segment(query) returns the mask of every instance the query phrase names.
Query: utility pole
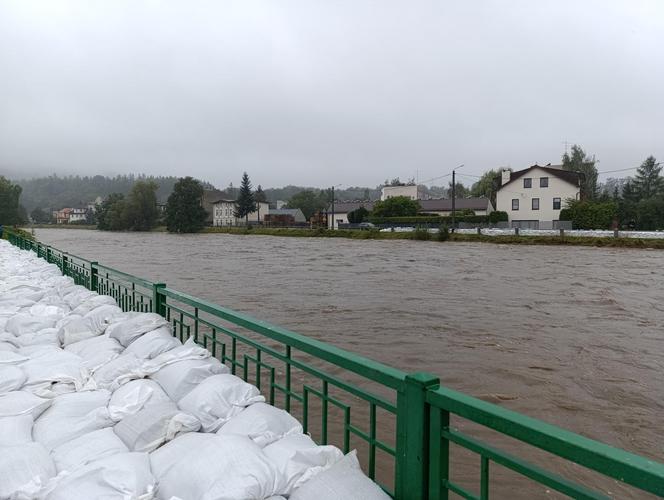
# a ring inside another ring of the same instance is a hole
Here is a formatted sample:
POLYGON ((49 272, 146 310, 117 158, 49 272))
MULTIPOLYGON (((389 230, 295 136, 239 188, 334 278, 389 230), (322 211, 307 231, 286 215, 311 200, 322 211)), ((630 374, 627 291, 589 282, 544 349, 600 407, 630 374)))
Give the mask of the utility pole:
POLYGON ((455 207, 456 189, 455 170, 461 168, 465 165, 463 164, 459 165, 459 166, 452 170, 452 230, 454 233, 455 225, 455 207))
POLYGON ((336 229, 335 228, 335 209, 334 205, 335 201, 335 197, 334 192, 335 186, 332 186, 332 202, 331 206, 332 218, 332 230, 336 229))
POLYGON ((454 233, 455 223, 455 205, 456 191, 455 186, 456 188, 455 175, 455 171, 453 168, 452 175, 452 230, 454 233))

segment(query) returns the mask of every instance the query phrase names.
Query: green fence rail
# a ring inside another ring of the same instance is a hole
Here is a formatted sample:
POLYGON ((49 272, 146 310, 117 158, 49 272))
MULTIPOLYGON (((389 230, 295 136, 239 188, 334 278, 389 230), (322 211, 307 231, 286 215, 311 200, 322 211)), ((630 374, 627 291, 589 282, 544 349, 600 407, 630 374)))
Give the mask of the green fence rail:
POLYGON ((664 496, 664 464, 601 443, 523 415, 440 386, 438 377, 425 373, 408 373, 172 289, 162 283, 154 283, 73 255, 8 231, 8 240, 20 248, 33 251, 84 287, 113 297, 124 311, 156 312, 169 320, 174 335, 184 341, 190 337, 207 348, 235 374, 257 385, 270 403, 283 408, 301 419, 304 429, 321 444, 334 444, 346 451, 357 447, 366 473, 396 499, 446 499, 451 496, 472 499, 488 499, 493 485, 491 472, 497 465, 542 486, 570 497, 587 499, 614 498, 617 484, 627 485, 638 495, 664 496), (452 445, 478 456, 478 478, 470 484, 454 479, 452 445), (579 465, 603 479, 591 486, 559 474, 547 458, 579 465), (473 429, 497 435, 502 447, 451 424, 451 418, 468 423, 473 429), (532 450, 545 454, 545 459, 534 458, 532 450), (517 447, 519 453, 505 451, 517 447))

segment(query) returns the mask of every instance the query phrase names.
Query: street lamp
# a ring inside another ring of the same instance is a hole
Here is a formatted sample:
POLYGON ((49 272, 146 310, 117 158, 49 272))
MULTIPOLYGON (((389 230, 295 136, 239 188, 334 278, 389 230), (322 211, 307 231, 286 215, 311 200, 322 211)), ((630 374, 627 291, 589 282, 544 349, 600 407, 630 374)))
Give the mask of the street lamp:
POLYGON ((454 233, 455 225, 455 206, 456 190, 455 171, 465 166, 462 164, 452 170, 452 230, 454 233))

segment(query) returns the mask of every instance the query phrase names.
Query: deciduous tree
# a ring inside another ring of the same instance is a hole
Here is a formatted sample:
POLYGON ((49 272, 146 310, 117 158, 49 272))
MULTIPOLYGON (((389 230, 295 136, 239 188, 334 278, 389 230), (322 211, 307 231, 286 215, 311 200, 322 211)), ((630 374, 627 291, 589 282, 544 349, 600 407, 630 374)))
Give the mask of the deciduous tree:
POLYGON ((205 225, 207 214, 201 203, 204 192, 203 187, 198 181, 189 176, 180 179, 175 185, 173 191, 168 199, 166 209, 166 224, 168 232, 183 233, 191 233, 200 231, 205 225))
POLYGON ((581 192, 584 198, 589 199, 594 199, 597 195, 597 188, 598 172, 595 163, 595 159, 588 157, 580 146, 575 144, 571 149, 571 153, 565 152, 562 158, 562 165, 564 170, 572 171, 581 173, 583 177, 581 185, 581 192))
POLYGON ((416 216, 420 208, 420 204, 417 200, 413 200, 406 196, 396 196, 385 200, 376 202, 372 211, 372 215, 378 217, 393 217, 416 216))
POLYGON ((20 186, 11 183, 9 180, 2 176, 0 176, 0 225, 13 225, 21 222, 21 216, 19 202, 20 195, 22 190, 20 186))

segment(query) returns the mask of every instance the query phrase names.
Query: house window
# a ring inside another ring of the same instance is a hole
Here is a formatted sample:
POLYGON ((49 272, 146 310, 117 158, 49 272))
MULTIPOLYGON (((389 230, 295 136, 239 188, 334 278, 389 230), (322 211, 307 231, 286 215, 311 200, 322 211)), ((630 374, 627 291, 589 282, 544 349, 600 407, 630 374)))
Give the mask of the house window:
POLYGON ((540 188, 547 188, 549 184, 549 178, 547 177, 541 177, 540 180, 540 188))
POLYGON ((553 209, 556 210, 560 210, 561 208, 561 198, 553 198, 553 209))
POLYGON ((526 188, 532 188, 532 178, 524 178, 523 181, 523 187, 526 188))
POLYGON ((532 201, 532 210, 539 210, 539 198, 533 198, 532 201))
POLYGON ((512 199, 512 210, 519 210, 519 199, 512 199))

